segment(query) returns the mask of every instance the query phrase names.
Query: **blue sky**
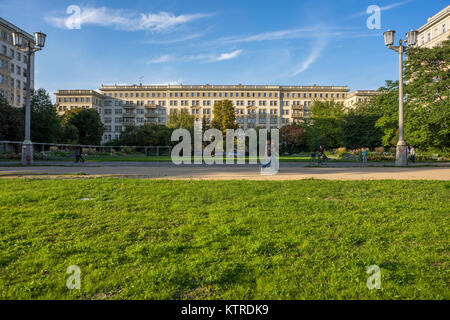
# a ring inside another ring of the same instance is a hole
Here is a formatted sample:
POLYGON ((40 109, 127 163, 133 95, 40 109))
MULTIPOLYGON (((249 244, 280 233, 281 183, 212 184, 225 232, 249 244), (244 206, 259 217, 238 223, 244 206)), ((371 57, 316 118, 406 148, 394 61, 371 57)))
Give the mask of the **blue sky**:
POLYGON ((37 87, 42 87, 53 93, 58 89, 97 89, 103 84, 132 84, 142 82, 146 84, 240 84, 307 85, 347 85, 352 89, 377 89, 388 79, 397 79, 398 57, 383 45, 382 32, 388 29, 395 29, 398 36, 423 25, 429 17, 449 5, 447 0, 321 0, 269 0, 135 0, 131 1, 23 0, 0 0, 0 16, 29 32, 40 31, 47 33, 47 44, 43 51, 37 54, 35 79, 37 87), (365 12, 369 5, 378 5, 381 9, 381 29, 368 30, 366 22, 370 15, 365 12), (80 7, 81 28, 76 30, 73 18, 66 11, 71 4, 80 7))

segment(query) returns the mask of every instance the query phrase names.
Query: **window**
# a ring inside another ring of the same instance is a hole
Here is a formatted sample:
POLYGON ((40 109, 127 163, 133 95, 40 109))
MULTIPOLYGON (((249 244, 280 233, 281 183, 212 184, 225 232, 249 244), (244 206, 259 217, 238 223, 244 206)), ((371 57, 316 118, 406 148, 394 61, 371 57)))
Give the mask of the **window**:
POLYGON ((3 74, 2 76, 0 73, 0 84, 2 84, 4 80, 3 74))
POLYGON ((446 24, 445 24, 443 25, 442 26, 442 33, 446 33, 447 29, 446 31, 446 24))

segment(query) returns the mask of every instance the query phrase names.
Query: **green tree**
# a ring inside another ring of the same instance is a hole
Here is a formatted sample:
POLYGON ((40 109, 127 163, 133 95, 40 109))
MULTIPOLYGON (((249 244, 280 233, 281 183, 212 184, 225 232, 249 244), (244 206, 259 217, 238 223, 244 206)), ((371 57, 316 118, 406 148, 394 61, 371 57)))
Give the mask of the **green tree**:
POLYGON ((24 137, 24 128, 25 124, 24 113, 18 108, 13 107, 9 105, 6 99, 2 96, 0 96, 0 140, 17 141, 23 141, 24 137))
POLYGON ((332 101, 315 101, 311 108, 311 116, 307 124, 307 143, 310 150, 317 150, 320 145, 322 145, 326 148, 334 147, 338 147, 342 145, 342 124, 344 113, 344 109, 343 104, 332 101))
POLYGON ((300 125, 296 124, 292 124, 284 126, 280 130, 280 153, 289 153, 291 154, 300 152, 305 146, 306 138, 305 132, 305 128, 300 125))
POLYGON ((438 46, 431 49, 427 48, 417 48, 411 49, 408 53, 408 58, 406 64, 406 75, 408 82, 406 90, 407 94, 407 107, 405 110, 405 134, 407 143, 418 146, 423 149, 435 149, 446 150, 450 149, 450 103, 449 99, 450 93, 450 40, 442 42, 442 46, 438 46))
POLYGON ((194 128, 194 118, 189 112, 189 110, 184 108, 179 111, 175 109, 169 114, 168 123, 168 127, 171 128, 175 129, 182 128, 186 129, 191 130, 194 128))
POLYGON ((145 124, 141 126, 127 126, 121 135, 118 141, 114 141, 113 143, 109 143, 110 145, 117 144, 125 146, 169 146, 172 144, 171 140, 171 136, 173 129, 167 127, 163 125, 149 124, 145 124))
POLYGON ((346 115, 344 116, 342 124, 342 137, 343 143, 346 148, 353 149, 364 147, 368 147, 372 149, 381 145, 383 131, 375 125, 379 118, 378 115, 362 113, 357 109, 351 111, 346 115))
POLYGON ((57 113, 56 108, 51 101, 48 93, 43 89, 31 90, 31 101, 30 105, 31 113, 30 117, 31 123, 31 140, 35 142, 53 142, 53 143, 61 141, 61 136, 63 131, 60 119, 57 113))
POLYGON ((104 126, 98 113, 93 109, 80 109, 77 113, 73 114, 67 121, 67 125, 71 125, 77 128, 79 137, 79 143, 86 145, 98 145, 101 143, 102 137, 104 130, 104 126))
POLYGON ((386 81, 385 86, 378 89, 381 94, 376 97, 369 105, 372 110, 380 116, 375 125, 375 126, 383 131, 382 145, 386 147, 396 145, 398 141, 398 108, 399 100, 398 81, 386 81))
POLYGON ((65 143, 73 144, 77 144, 79 140, 79 136, 78 129, 73 125, 68 125, 63 127, 63 137, 62 141, 65 143))
POLYGON ((231 100, 220 100, 215 103, 213 110, 214 117, 210 127, 218 129, 225 134, 227 129, 236 129, 236 118, 235 109, 231 100))

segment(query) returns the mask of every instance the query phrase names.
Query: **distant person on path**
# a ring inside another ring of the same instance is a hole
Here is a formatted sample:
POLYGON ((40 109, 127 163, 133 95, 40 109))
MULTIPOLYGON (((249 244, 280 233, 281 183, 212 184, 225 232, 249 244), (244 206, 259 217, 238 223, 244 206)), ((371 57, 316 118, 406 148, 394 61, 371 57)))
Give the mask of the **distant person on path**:
POLYGON ((411 146, 410 153, 411 161, 414 165, 415 163, 415 150, 414 146, 411 146))
POLYGON ((367 148, 363 147, 362 150, 363 166, 367 166, 367 160, 368 152, 367 148))
POLYGON ((406 154, 407 166, 409 162, 409 158, 410 150, 408 146, 406 146, 406 154))
POLYGON ((328 159, 325 154, 325 150, 323 145, 320 145, 318 153, 318 162, 319 164, 323 162, 324 161, 328 160, 328 159))
POLYGON ((319 150, 319 157, 321 157, 324 153, 324 149, 323 145, 320 145, 319 150))
POLYGON ((80 144, 75 148, 75 163, 81 162, 80 161, 84 163, 85 161, 82 156, 82 148, 80 144))

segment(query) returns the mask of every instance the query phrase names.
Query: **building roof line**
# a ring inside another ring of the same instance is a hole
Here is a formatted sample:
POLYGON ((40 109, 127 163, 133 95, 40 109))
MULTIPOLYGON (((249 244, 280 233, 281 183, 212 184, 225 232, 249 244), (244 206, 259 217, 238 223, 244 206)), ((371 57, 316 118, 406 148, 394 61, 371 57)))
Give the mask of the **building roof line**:
POLYGON ((34 36, 29 33, 18 27, 6 20, 2 18, 0 18, 0 24, 8 28, 21 33, 25 36, 30 40, 34 42, 35 41, 34 36))

